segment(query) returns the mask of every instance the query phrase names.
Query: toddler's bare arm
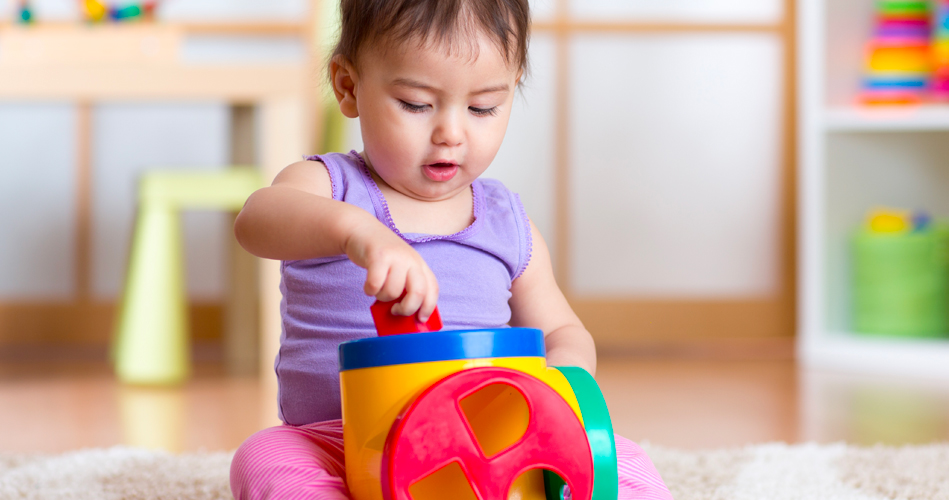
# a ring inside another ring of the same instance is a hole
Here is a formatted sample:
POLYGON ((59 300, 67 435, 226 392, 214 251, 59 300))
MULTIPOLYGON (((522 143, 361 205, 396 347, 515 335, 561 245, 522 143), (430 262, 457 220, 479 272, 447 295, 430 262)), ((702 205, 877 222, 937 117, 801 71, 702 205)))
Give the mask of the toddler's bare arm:
POLYGON ((534 224, 531 221, 532 241, 532 256, 527 269, 513 282, 511 290, 512 326, 539 328, 544 332, 548 364, 552 366, 578 366, 585 369, 591 374, 595 374, 596 364, 596 353, 593 339, 572 309, 555 281, 547 245, 534 224))
POLYGON ((298 260, 344 254, 346 244, 354 227, 366 225, 376 221, 370 214, 353 206, 332 200, 332 190, 329 176, 325 168, 320 163, 304 161, 292 164, 279 173, 271 186, 258 190, 250 196, 236 220, 234 230, 239 243, 249 252, 260 257, 279 260, 298 260))
POLYGON ((249 252, 260 257, 281 260, 298 260, 345 254, 357 265, 368 270, 364 287, 366 294, 384 301, 394 300, 406 292, 406 298, 392 310, 397 314, 411 315, 417 312, 423 321, 428 319, 437 302, 438 286, 434 275, 419 254, 398 236, 378 221, 373 215, 358 207, 332 199, 332 187, 328 172, 322 165, 314 162, 299 162, 286 167, 276 178, 271 186, 258 190, 248 199, 235 222, 235 234, 240 244, 249 252))

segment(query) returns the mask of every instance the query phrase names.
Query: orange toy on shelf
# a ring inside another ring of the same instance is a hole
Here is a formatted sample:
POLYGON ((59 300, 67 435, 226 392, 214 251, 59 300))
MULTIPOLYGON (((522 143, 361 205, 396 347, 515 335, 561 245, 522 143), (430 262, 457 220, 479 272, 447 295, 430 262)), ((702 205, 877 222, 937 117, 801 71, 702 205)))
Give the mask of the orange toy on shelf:
POLYGON ((104 2, 97 0, 82 0, 81 3, 82 7, 82 11, 86 20, 93 22, 100 22, 105 20, 108 14, 108 7, 104 2))

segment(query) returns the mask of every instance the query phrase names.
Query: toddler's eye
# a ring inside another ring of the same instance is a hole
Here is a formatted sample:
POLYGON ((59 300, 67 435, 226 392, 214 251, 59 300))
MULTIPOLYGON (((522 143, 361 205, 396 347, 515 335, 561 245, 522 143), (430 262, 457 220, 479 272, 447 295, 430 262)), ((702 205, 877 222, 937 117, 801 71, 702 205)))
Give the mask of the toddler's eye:
POLYGON ((423 111, 427 108, 427 105, 422 104, 422 105, 417 104, 413 104, 405 101, 399 100, 400 107, 407 111, 414 113, 419 113, 423 111))
POLYGON ((498 111, 498 107, 496 106, 489 108, 478 108, 473 106, 468 109, 477 116, 492 116, 496 115, 498 111))

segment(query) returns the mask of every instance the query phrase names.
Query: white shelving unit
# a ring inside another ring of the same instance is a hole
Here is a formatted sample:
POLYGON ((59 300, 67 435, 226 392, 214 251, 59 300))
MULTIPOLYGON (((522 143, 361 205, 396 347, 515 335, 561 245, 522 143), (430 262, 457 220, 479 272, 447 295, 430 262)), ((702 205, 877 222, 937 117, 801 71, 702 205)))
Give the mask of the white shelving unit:
POLYGON ((823 122, 825 131, 831 132, 910 131, 942 131, 949 130, 949 105, 928 105, 919 107, 897 108, 886 108, 878 109, 855 106, 828 107, 823 110, 823 122))
POLYGON ((799 159, 799 314, 798 355, 805 366, 822 369, 949 380, 949 340, 922 340, 869 337, 853 332, 850 327, 849 239, 869 208, 879 205, 926 209, 937 216, 949 216, 949 104, 898 108, 865 108, 855 105, 862 68, 863 47, 872 29, 874 2, 863 0, 799 0, 799 159))

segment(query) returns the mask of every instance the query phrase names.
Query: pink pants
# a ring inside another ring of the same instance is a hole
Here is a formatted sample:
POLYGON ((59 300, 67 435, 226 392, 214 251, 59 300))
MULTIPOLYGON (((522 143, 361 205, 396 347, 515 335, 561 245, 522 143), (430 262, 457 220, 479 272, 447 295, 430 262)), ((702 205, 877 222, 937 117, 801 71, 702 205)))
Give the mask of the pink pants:
MULTIPOLYGON (((341 420, 334 420, 297 427, 286 425, 269 428, 254 434, 239 447, 232 461, 230 473, 231 490, 236 500, 281 500, 296 499, 319 500, 350 500, 345 484, 344 457, 341 420)), ((671 500, 672 496, 649 458, 637 444, 616 435, 619 481, 619 500, 671 500)))

